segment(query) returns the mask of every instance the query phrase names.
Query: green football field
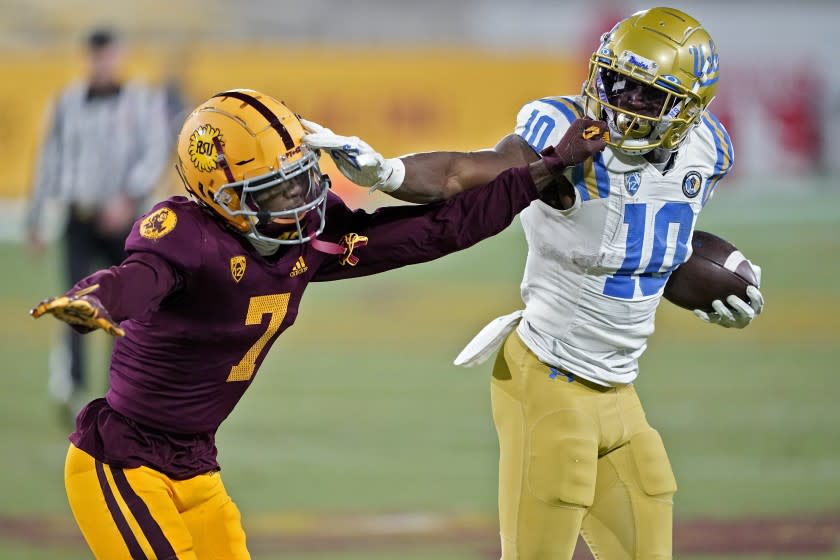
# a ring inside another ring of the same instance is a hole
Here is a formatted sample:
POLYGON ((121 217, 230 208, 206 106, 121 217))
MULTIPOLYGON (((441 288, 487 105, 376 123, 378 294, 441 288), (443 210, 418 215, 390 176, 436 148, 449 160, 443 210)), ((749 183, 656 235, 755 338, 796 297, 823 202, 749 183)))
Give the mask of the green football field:
MULTIPOLYGON (((220 431, 218 442, 226 487, 242 509, 254 558, 319 560, 394 559, 476 560, 498 558, 495 513, 497 446, 489 408, 488 366, 463 370, 450 365, 457 352, 486 321, 519 307, 518 287, 526 250, 517 225, 465 252, 421 267, 391 272, 378 277, 310 287, 295 326, 276 343, 252 387, 220 431)), ((840 193, 799 185, 797 193, 721 190, 697 226, 727 238, 764 269, 765 314, 746 331, 733 331, 700 323, 692 314, 663 302, 637 385, 649 419, 664 437, 680 488, 676 497, 675 558, 695 560, 746 558, 754 560, 840 558, 840 236, 840 193)), ((57 321, 28 319, 26 310, 41 298, 62 291, 56 257, 34 263, 16 244, 0 245, 4 273, 0 279, 0 363, 3 369, 0 416, 4 469, 0 482, 0 559, 90 558, 72 523, 61 483, 67 436, 46 396, 46 372, 50 340, 59 332, 57 321)), ((98 332, 88 338, 99 358, 93 380, 102 386, 106 337, 98 332)))

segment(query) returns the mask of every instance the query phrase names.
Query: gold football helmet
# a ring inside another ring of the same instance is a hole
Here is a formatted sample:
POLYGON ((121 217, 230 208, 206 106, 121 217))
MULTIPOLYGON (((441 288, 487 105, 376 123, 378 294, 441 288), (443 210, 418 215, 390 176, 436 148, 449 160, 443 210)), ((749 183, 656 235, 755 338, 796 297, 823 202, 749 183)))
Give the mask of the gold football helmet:
POLYGON ((712 37, 694 18, 676 9, 659 7, 636 13, 621 21, 610 31, 602 36, 600 45, 590 59, 589 74, 583 87, 588 113, 607 121, 611 130, 611 146, 625 153, 640 155, 659 147, 669 150, 677 149, 693 127, 699 124, 702 113, 713 99, 719 78, 719 60, 712 37), (637 88, 633 95, 645 95, 650 109, 643 111, 623 102, 622 94, 630 87, 637 88))
POLYGON ((216 94, 193 111, 185 121, 178 139, 176 166, 187 190, 196 200, 224 220, 238 232, 259 242, 280 245, 300 244, 310 241, 323 231, 329 180, 318 168, 319 153, 301 143, 304 130, 298 118, 285 104, 257 91, 238 89, 216 94), (310 221, 314 209, 315 219, 310 221))

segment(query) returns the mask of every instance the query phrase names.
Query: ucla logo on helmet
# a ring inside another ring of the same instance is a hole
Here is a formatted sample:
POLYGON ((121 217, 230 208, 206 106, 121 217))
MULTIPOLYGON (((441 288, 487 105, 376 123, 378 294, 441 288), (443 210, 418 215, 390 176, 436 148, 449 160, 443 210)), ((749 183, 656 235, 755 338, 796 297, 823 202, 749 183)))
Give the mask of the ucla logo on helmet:
POLYGON ((719 58, 713 40, 708 40, 708 47, 705 45, 695 45, 688 48, 693 57, 693 73, 698 79, 701 86, 708 86, 717 82, 719 78, 719 58))
POLYGON ((625 172, 624 179, 625 187, 628 193, 633 197, 639 189, 641 185, 641 175, 640 171, 625 172))
POLYGON ((690 171, 685 176, 682 183, 682 190, 686 197, 693 198, 697 196, 700 191, 702 183, 702 178, 699 172, 695 171, 690 171))
POLYGON ((199 127, 190 135, 189 147, 188 151, 190 160, 199 171, 206 172, 212 171, 216 169, 218 165, 217 158, 217 151, 214 140, 218 140, 224 146, 224 142, 220 130, 208 124, 199 127))

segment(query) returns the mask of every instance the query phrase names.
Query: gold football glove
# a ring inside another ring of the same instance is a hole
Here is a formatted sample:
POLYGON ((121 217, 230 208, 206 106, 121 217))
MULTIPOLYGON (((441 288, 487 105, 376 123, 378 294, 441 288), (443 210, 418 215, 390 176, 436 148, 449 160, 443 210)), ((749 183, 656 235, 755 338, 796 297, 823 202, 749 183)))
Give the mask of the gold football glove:
POLYGON ((96 329, 101 329, 113 336, 121 337, 125 335, 124 331, 113 320, 98 298, 91 294, 99 285, 94 285, 79 291, 72 295, 53 297, 43 301, 29 311, 33 318, 38 318, 47 313, 51 314, 60 320, 71 325, 80 332, 89 332, 96 329))

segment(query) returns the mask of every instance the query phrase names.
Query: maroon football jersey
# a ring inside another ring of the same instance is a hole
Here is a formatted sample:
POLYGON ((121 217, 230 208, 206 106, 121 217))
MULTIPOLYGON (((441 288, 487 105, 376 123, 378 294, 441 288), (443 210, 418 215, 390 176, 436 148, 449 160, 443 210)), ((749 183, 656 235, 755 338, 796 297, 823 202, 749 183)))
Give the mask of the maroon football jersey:
POLYGON ((157 205, 136 223, 125 244, 129 257, 120 266, 100 271, 78 283, 69 293, 97 283, 94 293, 126 333, 115 341, 110 367, 110 387, 105 398, 92 402, 81 413, 70 441, 96 458, 117 467, 149 466, 179 479, 217 468, 214 433, 249 387, 274 340, 294 322, 307 283, 368 275, 437 258, 467 247, 504 229, 538 195, 526 168, 509 170, 486 186, 463 193, 447 201, 428 205, 385 207, 371 214, 349 210, 337 196, 330 194, 326 212, 326 229, 319 238, 336 244, 353 235, 367 237, 367 244, 354 247, 351 255, 327 254, 309 243, 282 247, 276 256, 262 257, 249 243, 191 200, 176 196, 157 205))

